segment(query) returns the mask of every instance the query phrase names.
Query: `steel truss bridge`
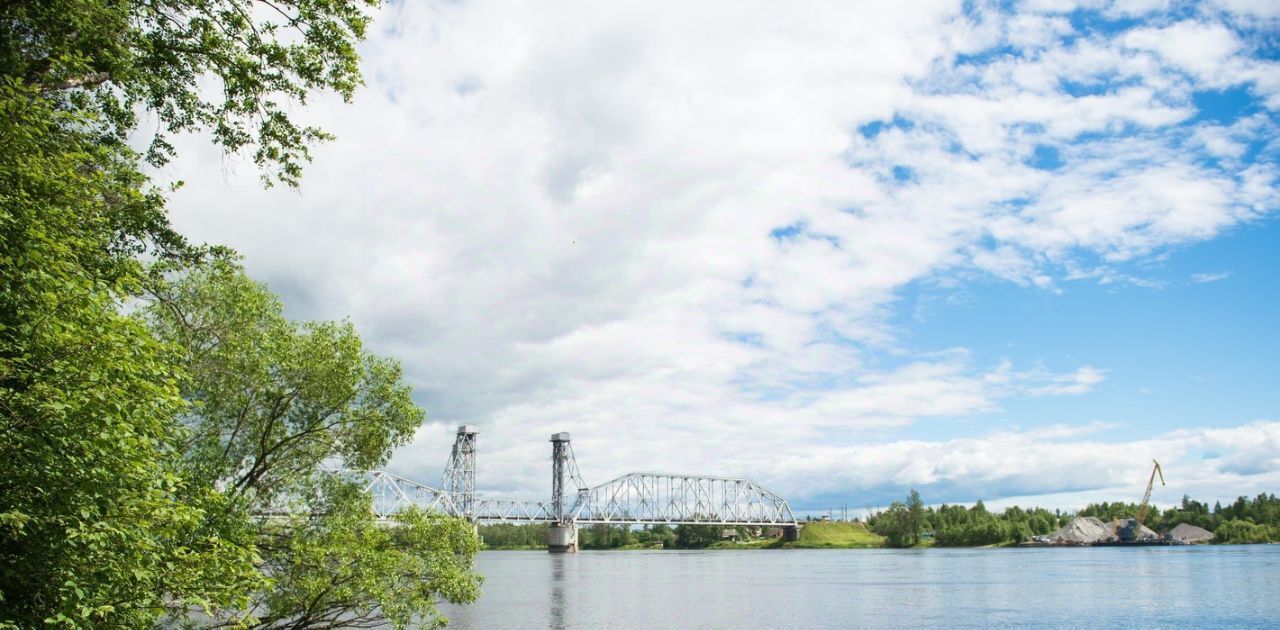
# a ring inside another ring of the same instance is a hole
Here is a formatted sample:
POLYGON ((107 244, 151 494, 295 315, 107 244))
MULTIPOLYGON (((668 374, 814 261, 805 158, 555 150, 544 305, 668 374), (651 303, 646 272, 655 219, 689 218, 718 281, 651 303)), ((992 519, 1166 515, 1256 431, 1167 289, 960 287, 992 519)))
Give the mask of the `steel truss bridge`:
POLYGON ((614 525, 699 524, 795 528, 799 525, 786 499, 747 479, 646 472, 630 473, 593 487, 584 484, 578 472, 567 432, 552 435, 552 497, 548 502, 534 499, 484 497, 475 493, 476 429, 469 425, 460 427, 439 489, 380 470, 359 471, 338 470, 334 473, 362 479, 373 500, 373 511, 379 519, 389 519, 402 509, 412 506, 477 522, 522 522, 567 525, 607 524, 614 525), (576 493, 565 492, 569 480, 576 483, 576 493))

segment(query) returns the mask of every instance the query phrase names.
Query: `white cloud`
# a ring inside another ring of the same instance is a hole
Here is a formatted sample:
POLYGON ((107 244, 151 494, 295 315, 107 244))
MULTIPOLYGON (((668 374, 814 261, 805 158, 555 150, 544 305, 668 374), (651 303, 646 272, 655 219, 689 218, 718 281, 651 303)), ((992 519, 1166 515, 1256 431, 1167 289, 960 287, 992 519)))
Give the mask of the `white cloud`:
POLYGON ((1050 376, 1048 384, 1031 388, 1028 393, 1035 396, 1052 395, 1070 395, 1087 393, 1095 386, 1105 380, 1105 371, 1089 366, 1080 367, 1074 374, 1050 376))
MULTIPOLYGON (((1008 398, 1085 394, 1102 381, 1106 367, 1013 365, 958 349, 910 347, 894 317, 903 288, 920 281, 952 282, 976 272, 1047 290, 1066 277, 1117 277, 1118 270, 1084 268, 1083 257, 1116 266, 1177 244, 1207 239, 1277 208, 1275 167, 1244 163, 1241 146, 1276 134, 1266 115, 1227 125, 1182 126, 1195 115, 1189 94, 1238 79, 1263 86, 1266 68, 1209 17, 1114 35, 1075 34, 1063 15, 965 15, 957 2, 809 4, 694 3, 673 11, 644 3, 524 3, 482 0, 464 3, 387 3, 363 52, 367 85, 352 107, 321 98, 303 112, 341 138, 317 151, 300 192, 259 190, 253 170, 191 143, 164 176, 188 181, 171 206, 182 232, 243 251, 251 272, 272 284, 298 317, 352 317, 374 350, 400 358, 432 419, 416 443, 396 455, 393 467, 430 482, 443 464, 452 424, 481 425, 483 487, 526 493, 545 488, 546 434, 570 429, 585 471, 597 478, 638 467, 745 474, 800 489, 866 448, 884 449, 839 478, 853 483, 1001 478, 980 468, 986 453, 962 464, 965 444, 864 446, 888 428, 992 413, 1008 398), (896 468, 899 454, 954 462, 951 468, 896 468), (1193 59, 1167 41, 1183 34, 1208 47, 1193 59), (784 467, 779 460, 807 457, 816 447, 826 468, 784 467), (1037 164, 1037 146, 1057 156, 1058 164, 1037 164), (1006 44, 1025 47, 1020 56, 999 53, 1006 44), (858 132, 878 121, 879 134, 858 132)), ((983 437, 1015 447, 1026 437, 983 437)))
POLYGON ((1280 19, 1280 5, 1270 0, 1215 0, 1211 3, 1236 16, 1249 19, 1270 20, 1280 19))
POLYGON ((1280 479, 1280 422, 1258 422, 1231 429, 1183 429, 1126 441, 1089 440, 1090 433, 1112 428, 1098 424, 1076 427, 1054 427, 1040 431, 1007 431, 971 438, 942 441, 901 441, 877 445, 819 448, 809 457, 779 465, 777 475, 796 502, 820 505, 824 497, 863 496, 882 506, 890 500, 900 500, 910 488, 918 489, 929 503, 1005 499, 993 505, 1023 504, 1076 510, 1091 501, 1139 501, 1154 459, 1160 461, 1168 484, 1154 491, 1152 500, 1165 505, 1176 502, 1186 493, 1200 500, 1230 500, 1239 495, 1273 490, 1280 479))
POLYGON ((1215 282, 1226 279, 1232 274, 1230 272, 1222 271, 1224 272, 1208 273, 1197 273, 1191 275, 1191 282, 1199 284, 1215 282))
POLYGON ((1139 28, 1128 33, 1123 39, 1125 47, 1155 52, 1168 61, 1176 68, 1189 72, 1207 85, 1215 86, 1234 82, 1240 60, 1235 57, 1243 45, 1230 29, 1221 24, 1210 24, 1189 20, 1161 28, 1139 28))

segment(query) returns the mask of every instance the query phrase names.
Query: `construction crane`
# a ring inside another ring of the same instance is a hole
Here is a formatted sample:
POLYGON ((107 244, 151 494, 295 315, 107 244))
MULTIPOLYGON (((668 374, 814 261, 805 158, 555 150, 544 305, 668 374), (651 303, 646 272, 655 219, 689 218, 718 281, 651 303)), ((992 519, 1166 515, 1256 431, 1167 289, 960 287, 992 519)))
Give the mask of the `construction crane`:
POLYGON ((1139 507, 1137 518, 1137 523, 1140 527, 1144 522, 1149 509, 1149 502, 1152 491, 1155 478, 1159 475, 1162 487, 1166 485, 1160 465, 1157 461, 1153 459, 1154 466, 1141 503, 1139 507))
POLYGON ((1124 543, 1131 543, 1138 542, 1141 529, 1149 510, 1149 502, 1155 479, 1159 476, 1162 486, 1166 484, 1158 461, 1153 460, 1154 466, 1143 496, 1136 519, 1125 519, 1121 522, 1117 531, 1119 540, 1124 543))

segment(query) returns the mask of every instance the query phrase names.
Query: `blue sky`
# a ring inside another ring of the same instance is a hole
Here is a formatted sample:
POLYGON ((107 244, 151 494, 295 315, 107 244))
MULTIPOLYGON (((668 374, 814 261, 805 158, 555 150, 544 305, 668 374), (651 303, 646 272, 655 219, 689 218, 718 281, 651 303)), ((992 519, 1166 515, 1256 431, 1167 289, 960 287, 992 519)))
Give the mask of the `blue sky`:
POLYGON ((1072 509, 1092 500, 1136 500, 1155 457, 1171 479, 1159 501, 1280 491, 1280 395, 1276 394, 1280 177, 1280 3, 1248 0, 1121 0, 916 3, 909 12, 894 2, 769 4, 552 3, 534 8, 506 1, 392 3, 380 9, 362 53, 367 84, 352 105, 319 98, 304 113, 339 137, 317 151, 300 192, 259 189, 252 168, 192 144, 161 176, 188 182, 173 203, 174 221, 186 234, 241 250, 250 272, 280 292, 294 317, 352 319, 374 351, 400 359, 430 420, 388 466, 429 483, 438 477, 456 424, 480 426, 482 491, 537 496, 547 492, 546 434, 570 430, 584 477, 599 482, 636 469, 747 476, 776 489, 802 510, 883 504, 917 487, 929 502, 1031 503, 1072 509))
POLYGON ((1010 423, 1027 426, 1084 419, 1124 425, 1110 432, 1118 438, 1133 438, 1173 427, 1226 426, 1273 416, 1280 403, 1280 387, 1275 386, 1280 360, 1280 338, 1275 329, 1280 316, 1280 224, 1265 220, 1210 241, 1172 250, 1164 261, 1130 270, 1139 283, 1123 281, 1103 285, 1089 280, 1064 283, 1058 292, 1034 290, 988 279, 977 279, 957 289, 940 289, 925 281, 905 291, 897 318, 905 341, 922 350, 962 346, 969 348, 978 362, 1044 363, 1048 369, 1067 370, 1084 363, 1106 366, 1107 378, 1089 397, 1049 400, 1031 398, 1005 401, 1003 410, 963 424, 937 423, 935 437, 1010 423))

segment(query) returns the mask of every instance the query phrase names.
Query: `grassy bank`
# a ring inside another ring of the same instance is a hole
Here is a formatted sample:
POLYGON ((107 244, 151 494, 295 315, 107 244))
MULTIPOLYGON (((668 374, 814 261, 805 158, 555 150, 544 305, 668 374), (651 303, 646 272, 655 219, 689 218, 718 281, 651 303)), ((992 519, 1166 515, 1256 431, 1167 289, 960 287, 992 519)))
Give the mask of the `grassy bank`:
POLYGON ((869 531, 863 522, 811 522, 804 525, 800 530, 799 540, 792 542, 786 542, 776 539, 749 541, 740 543, 725 541, 714 544, 711 548, 724 549, 784 548, 807 549, 849 549, 878 548, 883 546, 884 538, 869 531))
POLYGON ((799 539, 794 542, 779 544, 784 548, 840 549, 847 548, 874 548, 883 546, 884 538, 868 530, 865 524, 860 522, 813 522, 804 525, 800 530, 799 539))

